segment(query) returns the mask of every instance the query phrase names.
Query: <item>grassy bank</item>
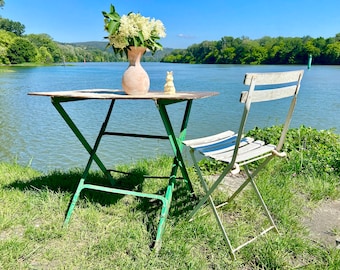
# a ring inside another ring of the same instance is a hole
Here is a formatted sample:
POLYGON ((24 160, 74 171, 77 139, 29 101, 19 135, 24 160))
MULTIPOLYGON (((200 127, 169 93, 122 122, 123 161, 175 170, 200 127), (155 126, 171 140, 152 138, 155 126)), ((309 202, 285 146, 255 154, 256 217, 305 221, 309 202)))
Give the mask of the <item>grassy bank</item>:
MULTIPOLYGON (((214 218, 211 214, 197 218, 192 222, 187 222, 186 217, 195 201, 189 199, 185 186, 182 182, 177 185, 169 218, 167 222, 162 248, 157 255, 150 247, 154 238, 160 207, 158 202, 145 199, 87 191, 82 194, 67 228, 62 227, 65 212, 82 170, 56 171, 44 174, 35 171, 30 168, 11 164, 0 163, 0 269, 295 269, 340 269, 340 250, 310 240, 307 229, 301 223, 302 218, 322 201, 340 199, 339 167, 340 145, 339 136, 327 131, 321 132, 303 127, 290 132, 287 143, 289 159, 274 161, 259 177, 258 184, 278 225, 280 235, 273 232, 244 248, 237 255, 237 260, 232 262, 214 218)), ((142 174, 168 175, 171 162, 170 157, 161 157, 155 160, 142 160, 119 169, 132 171, 133 176, 115 175, 118 185, 145 191, 163 192, 167 180, 151 179, 143 179, 142 174)), ((225 211, 226 218, 232 221, 229 229, 233 240, 237 242, 246 237, 248 232, 254 227, 262 225, 256 220, 258 206, 251 191, 246 190, 239 200, 225 211), (245 213, 255 218, 250 221, 244 218, 245 213), (238 231, 232 225, 237 218, 238 231)), ((259 137, 263 136, 269 139, 276 135, 275 128, 254 131, 259 137)), ((90 178, 96 182, 104 181, 102 173, 92 172, 90 178)), ((216 164, 206 163, 206 173, 213 174, 218 168, 216 164)), ((195 191, 200 192, 194 172, 191 168, 189 172, 195 185, 195 191)), ((219 191, 215 196, 222 199, 227 197, 226 192, 219 191)), ((340 236, 340 232, 334 228, 333 233, 340 236)))

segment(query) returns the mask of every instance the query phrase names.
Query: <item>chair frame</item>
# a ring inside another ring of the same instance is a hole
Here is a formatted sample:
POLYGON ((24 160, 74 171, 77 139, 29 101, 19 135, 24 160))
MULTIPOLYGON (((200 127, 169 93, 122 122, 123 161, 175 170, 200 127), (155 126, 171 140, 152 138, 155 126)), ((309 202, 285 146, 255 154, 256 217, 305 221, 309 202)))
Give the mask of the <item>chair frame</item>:
POLYGON ((275 232, 279 232, 258 188, 254 179, 259 172, 267 165, 272 158, 277 157, 285 157, 286 153, 281 151, 288 131, 292 116, 296 103, 302 77, 303 77, 303 70, 276 72, 266 73, 249 73, 245 74, 244 85, 249 86, 249 90, 241 93, 240 102, 244 104, 244 109, 237 135, 231 131, 224 132, 219 134, 202 138, 184 141, 183 143, 190 148, 190 154, 199 179, 204 190, 205 194, 189 215, 191 221, 197 212, 208 200, 209 203, 229 249, 232 259, 236 259, 235 253, 242 248, 274 228, 275 232), (248 241, 235 248, 232 245, 218 213, 217 209, 231 202, 249 183, 250 183, 260 201, 265 214, 270 222, 270 226, 248 241), (277 145, 267 145, 261 142, 263 145, 259 147, 260 151, 256 154, 250 152, 249 156, 245 153, 241 153, 240 149, 246 144, 253 144, 259 142, 253 142, 251 138, 243 138, 243 134, 250 109, 252 103, 276 100, 290 97, 291 101, 287 116, 277 145), (212 194, 223 180, 228 173, 236 174, 240 172, 241 165, 245 170, 247 178, 241 185, 229 198, 226 203, 216 206, 212 198, 212 194), (206 157, 221 161, 227 164, 223 171, 210 188, 205 180, 194 152, 198 152, 206 157), (265 159, 252 173, 246 165, 261 159, 265 159), (229 155, 228 157, 223 156, 223 149, 216 146, 222 143, 226 144, 229 155), (271 88, 263 90, 258 90, 257 86, 271 88))

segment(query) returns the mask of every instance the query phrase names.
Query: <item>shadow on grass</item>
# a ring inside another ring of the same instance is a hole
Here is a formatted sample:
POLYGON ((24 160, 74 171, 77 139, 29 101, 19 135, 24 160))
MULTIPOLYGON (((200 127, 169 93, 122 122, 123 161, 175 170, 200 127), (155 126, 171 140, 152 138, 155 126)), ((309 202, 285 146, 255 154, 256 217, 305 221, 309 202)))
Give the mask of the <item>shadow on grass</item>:
MULTIPOLYGON (((66 172, 57 171, 27 180, 23 180, 19 179, 4 187, 4 189, 16 189, 24 191, 34 191, 34 192, 47 190, 59 193, 65 193, 74 194, 77 188, 79 181, 82 176, 82 169, 74 169, 66 172)), ((114 173, 115 184, 112 186, 110 182, 102 172, 98 171, 91 171, 87 177, 86 182, 91 184, 139 192, 143 192, 143 187, 146 181, 154 181, 144 177, 149 174, 147 171, 139 168, 136 168, 127 173, 121 174, 114 173)), ((177 218, 188 213, 196 201, 190 193, 185 184, 179 179, 175 186, 169 214, 169 217, 173 217, 177 218)), ((140 197, 134 197, 137 202, 136 210, 144 212, 147 217, 144 221, 149 232, 154 238, 156 234, 158 223, 162 206, 162 202, 159 200, 140 197)), ((85 189, 81 192, 79 200, 86 199, 87 202, 104 206, 114 205, 126 195, 85 189)), ((155 194, 164 195, 168 186, 164 180, 159 183, 160 188, 155 194)))

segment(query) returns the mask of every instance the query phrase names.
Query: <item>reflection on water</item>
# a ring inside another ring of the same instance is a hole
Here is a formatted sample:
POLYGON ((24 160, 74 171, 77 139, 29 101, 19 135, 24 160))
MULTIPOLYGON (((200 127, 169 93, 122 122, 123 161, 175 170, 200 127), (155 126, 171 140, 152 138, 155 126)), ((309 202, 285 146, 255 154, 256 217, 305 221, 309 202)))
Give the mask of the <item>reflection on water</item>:
MULTIPOLYGON (((73 66, 62 66, 27 68, 5 68, 15 72, 0 72, 0 162, 16 160, 23 165, 28 165, 32 159, 32 167, 42 171, 57 169, 66 169, 74 167, 84 167, 87 161, 88 155, 79 142, 51 104, 48 97, 27 96, 27 92, 102 88, 120 89, 121 77, 128 63, 87 63, 73 66)), ((227 129, 235 129, 240 118, 242 106, 238 102, 240 92, 246 88, 242 85, 244 73, 249 72, 274 71, 306 68, 302 66, 251 66, 229 65, 197 65, 150 63, 142 63, 150 76, 152 90, 162 90, 165 82, 166 71, 174 71, 174 81, 177 91, 219 91, 220 96, 194 101, 186 138, 196 137, 227 129)), ((291 125, 297 127, 303 124, 320 129, 336 128, 338 133, 340 129, 338 118, 340 107, 338 83, 340 68, 336 66, 313 66, 311 70, 306 70, 302 83, 297 107, 291 125)), ((165 131, 153 101, 121 101, 117 100, 109 125, 110 130, 125 132, 165 135, 165 131)), ((167 141, 136 138, 104 137, 100 146, 98 155, 108 164, 131 162, 141 158, 153 157, 164 153, 171 154, 171 149, 167 141)), ((64 103, 65 108, 92 146, 103 120, 110 102, 93 100, 64 103)), ((253 106, 248 128, 259 122, 263 126, 279 123, 282 113, 279 106, 274 105, 278 115, 272 114, 269 119, 258 119, 262 109, 272 111, 273 107, 253 106)), ((184 104, 169 105, 169 112, 178 131, 180 125, 184 104)))

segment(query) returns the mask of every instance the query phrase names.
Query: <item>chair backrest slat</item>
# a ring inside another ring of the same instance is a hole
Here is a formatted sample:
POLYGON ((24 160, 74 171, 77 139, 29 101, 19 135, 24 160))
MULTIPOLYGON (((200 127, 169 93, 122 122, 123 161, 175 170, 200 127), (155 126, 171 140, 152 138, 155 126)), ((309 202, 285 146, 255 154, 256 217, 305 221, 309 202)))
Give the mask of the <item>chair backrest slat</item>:
MULTIPOLYGON (((252 95, 251 101, 254 102, 258 102, 275 100, 277 99, 286 98, 294 95, 296 91, 296 85, 292 85, 292 86, 283 87, 279 88, 262 90, 260 91, 254 91, 252 95)), ((240 102, 245 103, 247 99, 248 95, 248 91, 245 91, 241 93, 241 97, 240 102)))
POLYGON ((236 150, 233 156, 232 162, 235 162, 237 154, 237 149, 241 140, 252 102, 258 102, 269 101, 291 97, 291 102, 279 141, 276 147, 276 151, 280 151, 283 145, 290 123, 296 102, 296 98, 300 88, 300 84, 304 70, 298 70, 296 71, 275 72, 267 73, 249 73, 245 74, 244 83, 245 85, 249 85, 249 90, 241 93, 240 102, 245 104, 243 113, 238 132, 238 137, 236 141, 236 150))
POLYGON ((299 81, 301 75, 302 75, 303 71, 302 70, 298 70, 296 71, 277 72, 265 73, 248 73, 245 75, 244 84, 246 85, 250 85, 252 81, 253 78, 256 78, 256 84, 259 85, 266 85, 281 84, 295 82, 299 81))

